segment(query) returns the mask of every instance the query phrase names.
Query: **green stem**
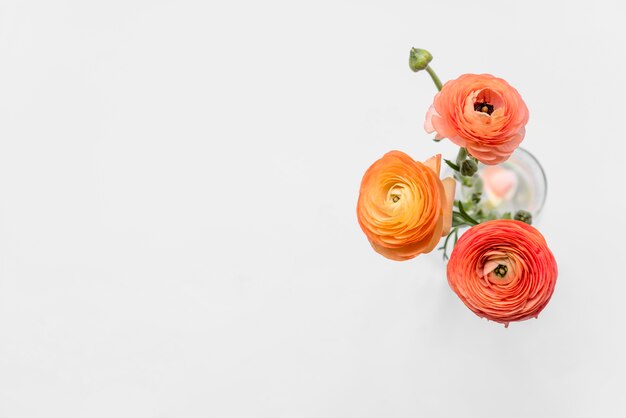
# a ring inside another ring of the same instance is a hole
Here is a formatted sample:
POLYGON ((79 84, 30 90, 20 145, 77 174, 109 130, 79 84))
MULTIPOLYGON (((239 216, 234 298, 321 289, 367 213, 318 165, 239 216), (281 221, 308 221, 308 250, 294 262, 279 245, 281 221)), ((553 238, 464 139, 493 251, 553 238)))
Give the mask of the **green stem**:
POLYGON ((440 80, 432 68, 433 67, 427 66, 425 69, 431 77, 439 92, 442 88, 442 84, 440 80))
POLYGON ((456 158, 456 164, 459 165, 467 158, 467 151, 464 147, 460 147, 456 158))
POLYGON ((454 227, 456 228, 451 229, 448 234, 442 246, 437 249, 442 250, 443 250, 443 258, 445 262, 449 258, 447 254, 448 241, 449 241, 453 234, 455 237, 455 245, 458 237, 458 227, 454 227))

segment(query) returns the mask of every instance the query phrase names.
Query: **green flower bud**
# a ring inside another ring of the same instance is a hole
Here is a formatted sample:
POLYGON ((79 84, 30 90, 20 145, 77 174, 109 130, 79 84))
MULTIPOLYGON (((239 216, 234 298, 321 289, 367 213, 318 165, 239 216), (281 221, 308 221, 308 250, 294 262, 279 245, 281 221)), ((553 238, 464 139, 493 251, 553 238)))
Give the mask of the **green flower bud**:
POLYGON ((412 71, 417 72, 426 68, 433 58, 430 52, 423 49, 412 48, 410 52, 409 65, 412 71))
POLYGON ((517 211, 514 217, 515 220, 521 221, 526 223, 530 225, 532 224, 532 214, 529 212, 525 210, 520 210, 518 211, 517 211))
POLYGON ((472 160, 466 160, 461 163, 460 167, 460 171, 463 176, 466 176, 470 177, 474 175, 478 169, 478 167, 477 163, 472 160))

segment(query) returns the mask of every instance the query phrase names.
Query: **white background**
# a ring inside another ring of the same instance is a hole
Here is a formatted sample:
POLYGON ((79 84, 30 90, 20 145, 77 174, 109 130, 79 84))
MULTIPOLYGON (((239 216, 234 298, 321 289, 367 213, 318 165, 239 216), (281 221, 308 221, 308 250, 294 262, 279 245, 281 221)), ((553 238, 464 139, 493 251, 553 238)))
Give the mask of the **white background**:
POLYGON ((1 1, 0 6, 0 417, 482 417, 623 417, 626 413, 624 224, 626 33, 626 5, 621 1, 418 2, 262 1, 1 1), (554 298, 538 319, 504 326, 475 317, 449 289, 439 251, 402 263, 388 261, 372 251, 356 222, 355 209, 361 176, 370 164, 388 150, 400 149, 421 160, 441 151, 449 159, 456 152, 449 143, 434 144, 421 126, 435 90, 427 75, 409 72, 407 63, 410 46, 428 48, 436 56, 432 64, 444 81, 466 72, 489 72, 507 79, 524 96, 531 114, 524 146, 541 159, 549 179, 548 203, 539 226, 558 260, 560 273, 554 298))

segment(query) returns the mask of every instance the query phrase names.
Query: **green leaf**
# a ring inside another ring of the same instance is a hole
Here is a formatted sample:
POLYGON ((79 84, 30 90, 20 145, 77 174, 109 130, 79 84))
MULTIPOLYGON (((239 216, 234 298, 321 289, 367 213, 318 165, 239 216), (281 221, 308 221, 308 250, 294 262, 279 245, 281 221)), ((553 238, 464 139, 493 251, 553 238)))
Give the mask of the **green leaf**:
POLYGON ((464 219, 457 219, 455 216, 453 219, 452 225, 453 227, 462 226, 467 226, 467 224, 464 219))
POLYGON ((461 214, 465 216, 468 216, 463 206, 462 200, 461 202, 459 199, 457 206, 461 214))
POLYGON ((471 226, 475 225, 474 223, 470 221, 460 213, 458 212, 453 212, 453 226, 471 226))
POLYGON ((477 225, 479 223, 471 217, 465 210, 461 201, 458 201, 458 204, 457 204, 459 211, 463 218, 471 224, 473 225, 477 225))
POLYGON ((444 159, 444 162, 451 168, 456 171, 458 171, 460 170, 459 166, 450 161, 451 160, 444 159))

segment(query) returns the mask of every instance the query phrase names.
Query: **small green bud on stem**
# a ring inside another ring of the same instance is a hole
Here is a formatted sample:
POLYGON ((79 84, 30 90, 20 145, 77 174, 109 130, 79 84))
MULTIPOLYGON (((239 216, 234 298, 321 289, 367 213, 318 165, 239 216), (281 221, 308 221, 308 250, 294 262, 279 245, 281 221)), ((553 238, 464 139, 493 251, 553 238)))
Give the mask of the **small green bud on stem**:
POLYGON ((476 162, 470 159, 471 160, 465 160, 461 163, 460 167, 460 171, 463 176, 471 177, 472 176, 477 172, 478 168, 478 166, 476 162))
POLYGON ((425 69, 432 60, 433 58, 432 54, 426 50, 417 48, 411 48, 409 60, 409 65, 412 71, 417 72, 425 69))
POLYGON ((514 216, 514 219, 520 221, 524 222, 530 225, 532 224, 532 214, 529 212, 525 210, 518 210, 514 216))

